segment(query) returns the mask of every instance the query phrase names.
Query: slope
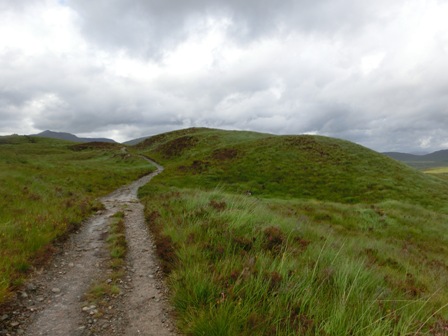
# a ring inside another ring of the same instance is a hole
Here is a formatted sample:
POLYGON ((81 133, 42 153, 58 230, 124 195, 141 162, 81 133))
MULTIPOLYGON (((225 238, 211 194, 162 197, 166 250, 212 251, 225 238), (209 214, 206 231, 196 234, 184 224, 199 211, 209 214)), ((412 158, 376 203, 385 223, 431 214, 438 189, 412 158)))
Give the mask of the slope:
POLYGON ((423 155, 417 155, 404 153, 394 152, 389 152, 383 153, 386 155, 394 159, 405 163, 415 168, 420 169, 424 169, 440 167, 444 167, 448 166, 448 150, 441 150, 435 152, 423 155))
POLYGON ((51 242, 77 228, 88 215, 101 205, 95 199, 150 171, 151 167, 143 160, 121 152, 120 146, 111 144, 105 148, 103 144, 87 145, 47 138, 23 136, 0 137, 0 305, 15 286, 20 285, 27 271, 31 269, 34 260, 44 260, 50 247, 51 242))
POLYGON ((363 147, 346 141, 317 136, 275 136, 266 134, 205 129, 189 129, 159 135, 148 139, 136 149, 164 164, 165 172, 139 191, 144 204, 148 226, 152 230, 178 315, 178 323, 182 331, 190 335, 408 335, 415 334, 442 335, 448 329, 448 238, 447 233, 448 213, 446 203, 448 184, 440 179, 426 175, 403 164, 363 147))
POLYGON ((48 130, 47 130, 40 133, 32 135, 30 136, 37 137, 51 138, 55 139, 71 141, 76 142, 100 142, 115 143, 115 141, 111 139, 105 138, 80 138, 77 136, 73 134, 64 132, 56 132, 48 130))
POLYGON ((428 176, 392 159, 361 146, 347 141, 319 136, 306 135, 294 136, 278 136, 249 132, 227 131, 208 129, 188 129, 151 137, 138 146, 139 150, 164 164, 167 170, 165 183, 177 186, 199 186, 213 189, 218 185, 229 191, 246 192, 263 197, 306 198, 347 203, 368 202, 375 202, 387 199, 412 201, 425 206, 443 206, 447 199, 448 184, 435 177, 428 176))

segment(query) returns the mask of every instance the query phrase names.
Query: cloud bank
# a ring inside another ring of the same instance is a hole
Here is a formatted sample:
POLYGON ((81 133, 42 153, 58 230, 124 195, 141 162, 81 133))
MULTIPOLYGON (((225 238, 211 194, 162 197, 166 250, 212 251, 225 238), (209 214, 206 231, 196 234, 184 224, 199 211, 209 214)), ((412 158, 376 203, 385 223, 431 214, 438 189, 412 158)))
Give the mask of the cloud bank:
POLYGON ((200 126, 251 130, 281 134, 313 133, 347 139, 379 151, 427 151, 448 148, 448 42, 448 4, 434 0, 397 0, 392 3, 384 1, 326 0, 317 2, 306 0, 264 1, 208 0, 127 1, 121 0, 62 0, 12 1, 0 0, 0 134, 33 133, 47 129, 72 132, 82 136, 103 136, 122 141, 190 126, 200 126))

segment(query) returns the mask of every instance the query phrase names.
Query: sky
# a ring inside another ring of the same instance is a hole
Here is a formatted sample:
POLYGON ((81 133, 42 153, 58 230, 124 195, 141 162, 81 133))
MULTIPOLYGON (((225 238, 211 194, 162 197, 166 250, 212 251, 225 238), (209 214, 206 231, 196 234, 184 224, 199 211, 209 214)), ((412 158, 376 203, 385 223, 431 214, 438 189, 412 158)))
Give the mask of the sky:
POLYGON ((438 0, 132 0, 0 0, 0 134, 32 134, 47 130, 70 132, 79 136, 112 138, 120 142, 192 126, 255 131, 279 134, 317 134, 350 140, 378 151, 427 152, 448 148, 448 1, 438 0))

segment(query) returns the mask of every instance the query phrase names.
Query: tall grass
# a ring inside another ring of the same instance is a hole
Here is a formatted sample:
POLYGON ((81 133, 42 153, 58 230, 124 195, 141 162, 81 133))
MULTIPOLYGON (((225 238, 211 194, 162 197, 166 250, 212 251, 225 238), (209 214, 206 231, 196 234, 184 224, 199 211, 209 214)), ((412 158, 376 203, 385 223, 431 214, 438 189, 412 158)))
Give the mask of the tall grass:
POLYGON ((143 160, 121 152, 119 146, 105 148, 95 146, 81 150, 70 143, 51 139, 20 137, 15 137, 8 139, 3 137, 0 146, 0 303, 4 301, 14 287, 21 284, 28 270, 35 264, 46 259, 51 249, 50 242, 79 227, 82 221, 93 211, 100 209, 102 205, 95 199, 142 175, 151 171, 151 167, 143 160))
POLYGON ((147 221, 156 238, 157 249, 173 291, 173 302, 179 313, 180 326, 185 333, 195 335, 418 335, 422 334, 443 335, 448 331, 448 258, 448 184, 443 179, 424 173, 363 147, 346 141, 318 136, 274 136, 265 134, 193 128, 164 134, 146 140, 136 148, 165 165, 165 171, 142 189, 141 196, 146 203, 147 221))
MULTIPOLYGON (((160 257, 164 263, 173 295, 172 301, 179 315, 179 326, 184 333, 194 335, 410 335, 434 331, 437 324, 448 317, 447 308, 443 307, 447 297, 447 271, 439 269, 442 280, 430 282, 423 273, 431 269, 429 262, 418 269, 416 264, 406 262, 406 257, 388 260, 395 254, 400 243, 409 238, 406 229, 395 240, 385 232, 374 232, 368 237, 368 226, 381 226, 381 216, 375 218, 369 211, 369 207, 320 203, 318 207, 329 208, 320 219, 312 210, 319 208, 311 201, 262 201, 251 197, 226 194, 218 190, 208 192, 183 189, 171 189, 155 184, 142 188, 140 195, 146 203, 146 215, 149 227, 155 233, 160 257), (373 246, 388 248, 396 246, 392 250, 376 251, 376 257, 387 262, 372 259, 373 246), (345 220, 349 221, 348 212, 355 217, 344 230, 338 230, 345 220), (333 223, 332 217, 340 220, 333 223)), ((445 249, 436 254, 435 249, 424 256, 432 260, 439 260, 446 255, 445 249)), ((430 244, 432 235, 421 235, 421 240, 430 244)), ((388 209, 383 205, 386 216, 393 213, 393 206, 388 209)), ((440 238, 437 246, 441 249, 444 238, 440 238)), ((402 215, 408 210, 402 205, 402 215)), ((438 216, 435 220, 447 219, 438 216)), ((442 225, 433 230, 443 229, 442 225)))

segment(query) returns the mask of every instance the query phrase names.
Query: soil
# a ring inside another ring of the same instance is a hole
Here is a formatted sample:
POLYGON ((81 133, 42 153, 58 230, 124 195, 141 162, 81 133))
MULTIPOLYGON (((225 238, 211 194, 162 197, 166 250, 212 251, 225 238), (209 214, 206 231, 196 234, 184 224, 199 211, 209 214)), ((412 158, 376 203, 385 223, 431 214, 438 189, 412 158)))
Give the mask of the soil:
POLYGON ((142 205, 138 200, 137 195, 138 188, 149 182, 154 176, 162 172, 163 168, 150 160, 157 167, 157 171, 140 179, 129 185, 121 188, 101 199, 105 208, 87 220, 79 231, 70 236, 49 263, 41 269, 36 270, 35 274, 17 295, 16 300, 6 309, 0 313, 0 335, 62 335, 75 335, 80 336, 97 335, 178 335, 172 320, 173 312, 167 301, 167 291, 162 278, 163 274, 158 264, 154 244, 146 225, 142 205), (105 242, 107 235, 110 217, 119 211, 125 212, 126 237, 128 248, 126 259, 125 272, 119 283, 120 293, 109 298, 106 307, 97 307, 86 301, 86 294, 93 284, 103 281, 108 272, 109 256, 105 242))

